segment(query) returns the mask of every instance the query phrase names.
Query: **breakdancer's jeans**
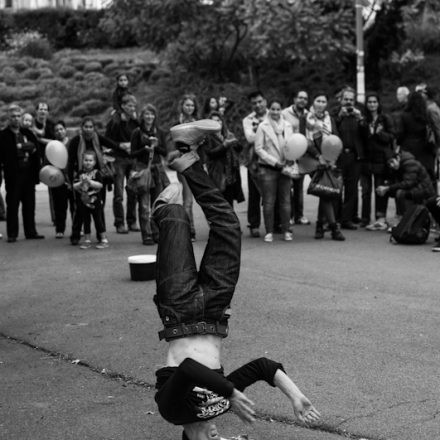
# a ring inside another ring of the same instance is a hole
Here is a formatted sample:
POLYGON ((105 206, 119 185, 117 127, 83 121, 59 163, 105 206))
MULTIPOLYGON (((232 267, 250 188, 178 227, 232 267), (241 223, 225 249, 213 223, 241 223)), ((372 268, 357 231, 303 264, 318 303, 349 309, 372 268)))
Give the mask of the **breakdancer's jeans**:
MULTIPOLYGON (((190 222, 183 206, 175 204, 168 204, 157 208, 152 216, 159 228, 159 240, 157 254, 156 274, 157 292, 154 299, 166 330, 175 327, 183 328, 181 324, 210 323, 227 324, 230 304, 239 275, 241 247, 241 234, 239 221, 234 211, 203 169, 200 162, 196 162, 182 173, 186 179, 196 200, 201 207, 210 227, 209 238, 198 272, 196 266, 191 239, 190 222)), ((187 330, 191 333, 178 334, 178 338, 192 333, 187 330)))

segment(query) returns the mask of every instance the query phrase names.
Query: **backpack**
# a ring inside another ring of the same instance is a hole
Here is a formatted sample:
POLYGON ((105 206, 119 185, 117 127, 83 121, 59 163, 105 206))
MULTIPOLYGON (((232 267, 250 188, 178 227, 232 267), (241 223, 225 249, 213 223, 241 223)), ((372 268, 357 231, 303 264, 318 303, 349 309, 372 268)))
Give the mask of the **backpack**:
POLYGON ((390 241, 402 244, 422 244, 427 241, 430 231, 430 215, 428 209, 423 205, 414 205, 407 210, 398 224, 392 228, 391 233, 390 241))

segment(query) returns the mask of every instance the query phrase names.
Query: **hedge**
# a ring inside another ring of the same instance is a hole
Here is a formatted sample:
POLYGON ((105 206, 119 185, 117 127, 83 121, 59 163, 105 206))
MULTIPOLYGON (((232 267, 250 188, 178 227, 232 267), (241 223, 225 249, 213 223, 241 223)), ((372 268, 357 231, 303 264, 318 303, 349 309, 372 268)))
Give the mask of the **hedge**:
POLYGON ((20 33, 26 31, 37 31, 47 38, 51 44, 56 49, 65 48, 104 47, 108 45, 107 38, 100 29, 99 24, 105 13, 105 10, 76 10, 65 8, 42 8, 37 10, 0 11, 0 49, 5 46, 5 42, 8 35, 15 33, 20 33))

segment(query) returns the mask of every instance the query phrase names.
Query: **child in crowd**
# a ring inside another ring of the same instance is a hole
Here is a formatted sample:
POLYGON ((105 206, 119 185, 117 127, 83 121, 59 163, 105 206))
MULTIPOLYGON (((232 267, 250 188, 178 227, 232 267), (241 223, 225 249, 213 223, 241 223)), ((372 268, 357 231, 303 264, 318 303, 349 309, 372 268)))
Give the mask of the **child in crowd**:
POLYGON ((84 240, 80 247, 82 249, 88 249, 92 247, 90 235, 91 217, 93 218, 99 242, 96 246, 97 249, 103 249, 109 246, 108 240, 105 233, 103 206, 101 195, 101 190, 103 186, 101 173, 96 167, 96 153, 88 149, 83 155, 82 164, 82 168, 78 176, 74 181, 73 188, 75 191, 75 201, 76 207, 72 227, 71 244, 76 245, 79 243, 81 228, 84 223, 84 240))
POLYGON ((114 111, 122 112, 121 104, 123 96, 131 93, 128 88, 129 82, 128 75, 125 73, 119 73, 116 77, 117 84, 112 97, 113 107, 114 111))
POLYGON ((30 130, 34 130, 34 121, 33 116, 29 113, 23 113, 21 120, 21 126, 30 130))

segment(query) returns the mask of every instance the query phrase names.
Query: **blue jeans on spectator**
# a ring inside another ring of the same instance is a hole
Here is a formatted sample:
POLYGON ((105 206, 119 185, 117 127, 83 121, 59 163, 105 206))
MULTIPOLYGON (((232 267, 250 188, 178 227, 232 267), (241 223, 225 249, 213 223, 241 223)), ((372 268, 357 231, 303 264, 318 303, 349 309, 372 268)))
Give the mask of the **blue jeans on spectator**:
POLYGON ((281 173, 281 171, 271 167, 264 166, 260 166, 259 173, 259 181, 262 192, 263 206, 263 214, 266 231, 266 233, 274 233, 275 207, 277 198, 278 196, 280 219, 282 232, 289 232, 291 206, 290 197, 290 193, 292 182, 291 178, 281 173))
POLYGON ((258 177, 255 173, 251 173, 248 168, 247 174, 248 182, 248 210, 247 214, 248 226, 251 229, 257 229, 260 227, 261 219, 261 197, 260 190, 258 186, 258 177))
POLYGON ((141 231, 142 240, 149 239, 147 238, 152 238, 152 232, 150 216, 151 191, 149 188, 147 191, 141 193, 141 194, 137 195, 138 207, 139 224, 141 231))
POLYGON ((182 172, 196 200, 201 207, 210 226, 209 238, 198 272, 196 266, 191 239, 190 221, 185 210, 181 205, 169 204, 158 207, 153 214, 153 218, 159 229, 159 240, 157 254, 156 274, 157 292, 154 298, 161 318, 165 327, 201 322, 212 323, 227 323, 229 307, 239 275, 241 247, 241 234, 239 221, 234 211, 203 169, 199 161, 182 172))
MULTIPOLYGON (((118 158, 114 162, 115 175, 114 180, 114 193, 113 202, 114 224, 116 227, 120 226, 124 226, 124 209, 123 202, 124 186, 125 180, 129 178, 129 174, 132 168, 133 160, 129 158, 118 158)), ((128 226, 136 224, 136 196, 131 192, 127 190, 127 205, 126 220, 128 226)))

